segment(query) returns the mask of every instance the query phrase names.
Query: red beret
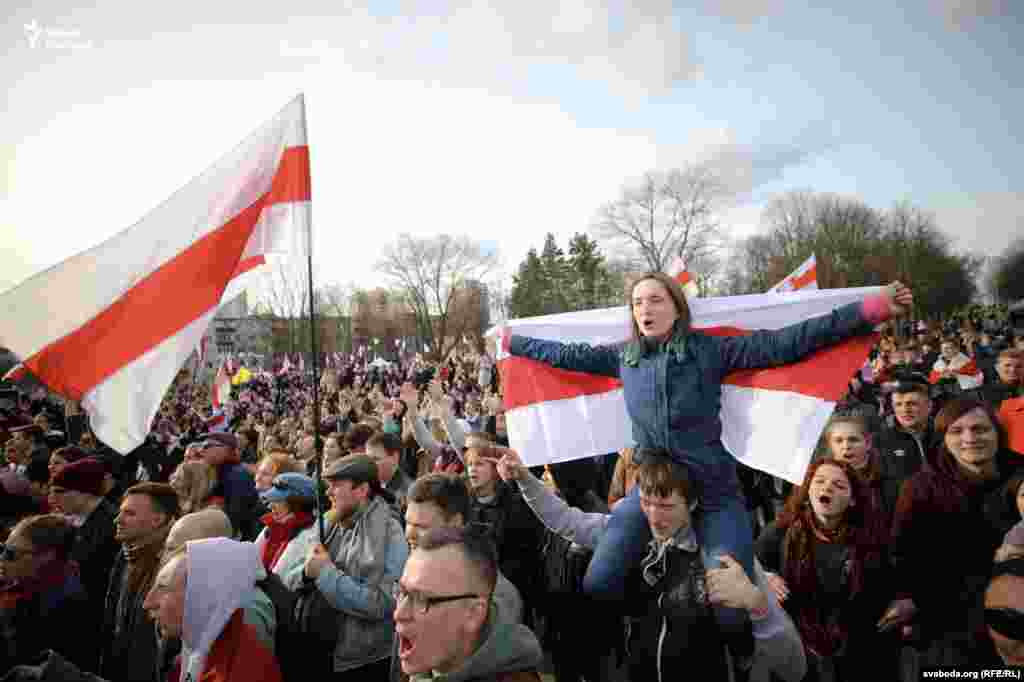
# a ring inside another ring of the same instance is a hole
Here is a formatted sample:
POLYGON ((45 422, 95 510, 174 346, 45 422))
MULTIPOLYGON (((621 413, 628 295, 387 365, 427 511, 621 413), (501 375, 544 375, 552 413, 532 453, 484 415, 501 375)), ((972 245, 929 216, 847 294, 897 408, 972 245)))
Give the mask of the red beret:
POLYGON ((57 470, 51 482, 51 486, 56 486, 97 496, 103 496, 102 486, 108 468, 95 457, 89 457, 66 465, 57 470))

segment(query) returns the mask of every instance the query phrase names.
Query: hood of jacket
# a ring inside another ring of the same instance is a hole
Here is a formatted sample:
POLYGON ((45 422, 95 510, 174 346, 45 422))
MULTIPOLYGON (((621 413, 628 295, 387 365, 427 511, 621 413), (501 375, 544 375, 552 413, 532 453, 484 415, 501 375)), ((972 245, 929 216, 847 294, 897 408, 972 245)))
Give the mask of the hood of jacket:
POLYGON ((244 599, 250 594, 261 572, 262 566, 259 551, 255 544, 240 542, 225 538, 213 538, 188 542, 186 556, 188 574, 186 588, 182 636, 183 648, 182 680, 191 672, 197 680, 203 671, 205 658, 236 610, 242 607, 244 599))
POLYGON ((482 643, 460 668, 447 674, 432 672, 412 676, 409 682, 468 682, 488 677, 500 673, 537 670, 543 664, 543 653, 539 642, 531 630, 522 624, 502 623, 497 621, 495 610, 492 606, 482 637, 482 643))

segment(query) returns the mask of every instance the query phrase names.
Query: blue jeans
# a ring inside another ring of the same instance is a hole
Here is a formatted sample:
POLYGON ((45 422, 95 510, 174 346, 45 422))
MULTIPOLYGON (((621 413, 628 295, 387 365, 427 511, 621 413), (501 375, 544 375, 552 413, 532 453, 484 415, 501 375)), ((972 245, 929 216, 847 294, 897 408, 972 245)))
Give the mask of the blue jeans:
MULTIPOLYGON (((634 487, 631 493, 613 509, 606 531, 594 553, 584 579, 584 590, 595 598, 612 601, 623 599, 625 595, 626 579, 630 571, 639 565, 646 554, 652 536, 648 522, 641 508, 638 488, 634 487)), ((727 487, 719 487, 717 492, 726 494, 701 497, 701 505, 693 519, 698 541, 703 550, 705 568, 719 568, 718 558, 724 554, 729 554, 742 564, 749 577, 753 580, 753 539, 750 518, 737 484, 730 495, 727 487)), ((749 616, 744 610, 716 607, 716 619, 726 634, 737 632, 749 623, 749 616)))

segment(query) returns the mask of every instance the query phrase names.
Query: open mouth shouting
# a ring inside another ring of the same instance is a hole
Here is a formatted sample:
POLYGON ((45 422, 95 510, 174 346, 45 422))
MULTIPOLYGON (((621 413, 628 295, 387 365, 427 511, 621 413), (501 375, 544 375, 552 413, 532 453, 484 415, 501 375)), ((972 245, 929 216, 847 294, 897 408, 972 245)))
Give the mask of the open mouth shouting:
POLYGON ((405 661, 415 652, 415 643, 413 638, 407 633, 402 633, 401 631, 397 631, 398 641, 399 642, 398 653, 400 660, 405 661))

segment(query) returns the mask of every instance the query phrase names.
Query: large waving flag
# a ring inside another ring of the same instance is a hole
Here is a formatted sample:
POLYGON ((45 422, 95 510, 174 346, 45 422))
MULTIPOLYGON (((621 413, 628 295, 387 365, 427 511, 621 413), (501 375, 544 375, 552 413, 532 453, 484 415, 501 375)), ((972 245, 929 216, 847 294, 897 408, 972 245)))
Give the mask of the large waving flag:
MULTIPOLYGON (((734 456, 748 465, 799 485, 822 431, 835 406, 845 392, 850 378, 860 369, 875 339, 870 334, 821 350, 800 362, 777 368, 734 372, 726 377, 722 389, 723 443, 734 456)), ((634 445, 621 385, 617 379, 561 370, 498 350, 510 443, 530 466, 609 453, 634 445)), ((762 329, 772 330, 829 313, 836 308, 882 292, 880 287, 796 292, 784 297, 772 294, 692 299, 690 304, 694 327, 713 335, 739 335, 762 329)), ((622 307, 513 320, 505 324, 511 333, 555 341, 613 345, 623 343, 630 334, 629 309, 622 307)), ((495 336, 497 327, 487 333, 495 336)))
POLYGON ((805 261, 792 273, 769 290, 770 293, 778 293, 803 290, 817 290, 818 286, 816 274, 816 259, 814 253, 805 261))
POLYGON ((22 358, 26 367, 55 392, 84 405, 97 438, 123 454, 143 443, 165 391, 200 340, 221 303, 233 299, 248 283, 244 275, 263 263, 266 253, 287 253, 304 258, 310 237, 310 178, 304 102, 301 94, 221 159, 130 228, 95 247, 34 276, 0 298, 0 308, 8 320, 0 333, 0 343, 22 358))

